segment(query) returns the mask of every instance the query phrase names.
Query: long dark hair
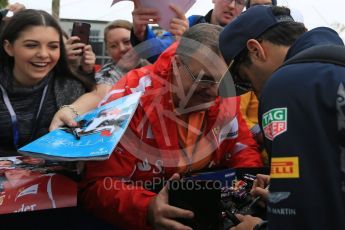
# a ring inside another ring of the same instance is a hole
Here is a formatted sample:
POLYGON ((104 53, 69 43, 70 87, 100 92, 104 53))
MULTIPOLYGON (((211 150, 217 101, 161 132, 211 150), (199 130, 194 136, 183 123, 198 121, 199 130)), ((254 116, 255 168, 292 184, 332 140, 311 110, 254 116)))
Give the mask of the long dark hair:
POLYGON ((62 77, 76 78, 83 83, 85 87, 91 89, 92 83, 83 78, 79 76, 74 74, 69 67, 67 60, 64 42, 63 41, 63 33, 61 28, 59 24, 51 15, 46 12, 41 10, 28 9, 19 12, 14 15, 6 24, 3 29, 0 36, 1 47, 0 48, 0 67, 3 72, 7 68, 11 71, 14 67, 14 58, 8 55, 5 51, 3 45, 6 39, 12 45, 21 35, 21 33, 30 27, 37 26, 42 26, 53 27, 57 31, 59 35, 60 47, 60 57, 56 65, 53 69, 54 72, 57 76, 62 77))

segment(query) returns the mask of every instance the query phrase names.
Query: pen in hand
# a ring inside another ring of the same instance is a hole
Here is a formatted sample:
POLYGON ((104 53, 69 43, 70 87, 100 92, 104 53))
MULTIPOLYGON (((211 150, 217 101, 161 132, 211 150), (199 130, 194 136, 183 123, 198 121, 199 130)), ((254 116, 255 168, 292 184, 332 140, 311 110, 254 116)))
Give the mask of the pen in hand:
MULTIPOLYGON (((248 208, 250 208, 263 197, 259 196, 255 198, 248 206, 248 208)), ((268 190, 270 185, 267 185, 265 188, 265 190, 268 190)))
POLYGON ((72 128, 72 133, 78 141, 79 139, 80 141, 80 136, 76 128, 72 128))

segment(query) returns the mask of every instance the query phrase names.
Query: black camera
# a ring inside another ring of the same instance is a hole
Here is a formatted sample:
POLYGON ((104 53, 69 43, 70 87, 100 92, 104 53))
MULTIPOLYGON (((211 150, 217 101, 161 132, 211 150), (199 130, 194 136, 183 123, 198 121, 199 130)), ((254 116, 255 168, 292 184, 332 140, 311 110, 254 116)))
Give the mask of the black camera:
POLYGON ((231 177, 226 180, 217 180, 216 178, 210 179, 210 173, 207 173, 207 177, 189 177, 179 181, 172 181, 168 183, 169 199, 169 204, 181 208, 188 210, 193 211, 194 215, 194 219, 184 219, 180 218, 175 220, 185 225, 197 230, 219 230, 228 229, 240 223, 235 214, 251 215, 256 216, 261 218, 265 218, 266 210, 257 204, 258 199, 251 196, 250 191, 254 182, 255 176, 251 174, 239 174, 233 173, 231 177), (201 179, 203 178, 208 178, 205 180, 201 179))
POLYGON ((216 187, 213 181, 205 181, 183 180, 178 181, 173 181, 169 182, 168 186, 169 196, 169 204, 173 206, 181 208, 192 211, 194 214, 194 219, 186 219, 180 218, 175 220, 185 225, 193 228, 191 229, 206 230, 221 229, 222 222, 222 218, 219 212, 222 206, 220 201, 221 191, 220 189, 214 188, 216 187))

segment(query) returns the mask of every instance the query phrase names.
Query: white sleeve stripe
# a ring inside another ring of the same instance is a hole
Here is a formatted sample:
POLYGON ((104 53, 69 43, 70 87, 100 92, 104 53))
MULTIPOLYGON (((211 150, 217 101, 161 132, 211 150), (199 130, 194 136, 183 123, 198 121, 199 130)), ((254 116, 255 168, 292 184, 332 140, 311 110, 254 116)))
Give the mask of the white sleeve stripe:
POLYGON ((231 152, 231 155, 235 154, 248 147, 248 145, 243 144, 239 142, 238 144, 237 142, 231 152))
POLYGON ((112 90, 107 94, 106 95, 103 99, 99 102, 98 107, 104 103, 113 95, 118 93, 122 93, 125 92, 125 89, 115 89, 117 90, 112 90))
POLYGON ((133 88, 131 88, 132 93, 139 92, 144 92, 146 91, 146 87, 152 86, 152 83, 150 75, 145 75, 147 76, 143 76, 139 81, 139 83, 137 87, 133 88))
POLYGON ((261 132, 260 126, 257 124, 253 126, 250 130, 250 132, 251 132, 253 136, 255 136, 261 132))

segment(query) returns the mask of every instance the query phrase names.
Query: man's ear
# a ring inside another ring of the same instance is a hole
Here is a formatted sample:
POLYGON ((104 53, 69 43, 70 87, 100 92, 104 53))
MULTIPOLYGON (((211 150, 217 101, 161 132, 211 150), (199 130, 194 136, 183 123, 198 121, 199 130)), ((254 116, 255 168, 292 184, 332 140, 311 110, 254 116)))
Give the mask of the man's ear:
POLYGON ((9 56, 13 57, 14 55, 13 47, 12 45, 8 40, 4 40, 3 45, 3 47, 5 51, 9 56))
POLYGON ((258 41, 254 39, 251 39, 247 41, 247 48, 249 52, 248 52, 251 57, 252 60, 256 59, 261 61, 265 61, 267 57, 266 51, 265 50, 258 41))

